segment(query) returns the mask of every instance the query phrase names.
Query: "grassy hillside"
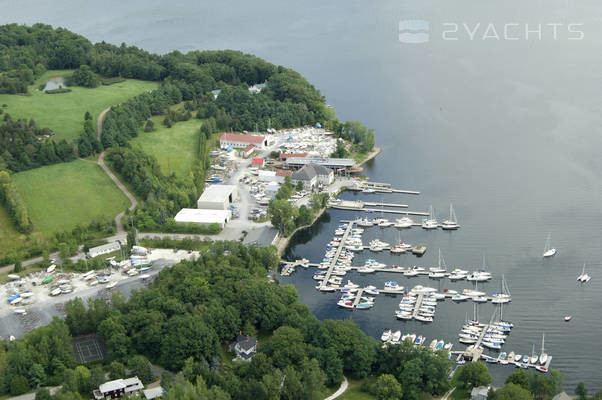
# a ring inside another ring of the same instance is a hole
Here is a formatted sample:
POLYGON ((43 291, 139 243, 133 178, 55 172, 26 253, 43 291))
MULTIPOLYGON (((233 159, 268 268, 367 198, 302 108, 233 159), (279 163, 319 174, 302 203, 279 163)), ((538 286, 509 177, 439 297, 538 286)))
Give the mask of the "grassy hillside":
POLYGON ((24 239, 15 228, 14 225, 4 207, 0 207, 0 253, 2 253, 13 247, 24 240, 24 239))
POLYGON ((96 118, 101 111, 108 107, 122 102, 144 92, 158 87, 157 82, 151 82, 131 80, 107 86, 102 86, 92 89, 80 87, 69 87, 73 92, 58 94, 48 94, 36 89, 53 77, 70 75, 73 71, 65 70, 55 70, 44 73, 29 90, 30 95, 12 95, 4 94, 0 95, 0 103, 9 105, 3 110, 15 118, 33 118, 40 127, 48 127, 56 133, 55 140, 65 139, 69 141, 77 137, 82 130, 84 114, 88 110, 96 118))
POLYGON ((196 157, 197 145, 197 137, 202 123, 200 120, 194 119, 187 121, 178 122, 170 128, 165 127, 162 123, 164 116, 152 117, 156 130, 152 132, 140 132, 138 137, 135 138, 130 142, 132 146, 141 148, 145 152, 157 158, 162 170, 166 174, 174 173, 183 178, 190 170, 196 157))
POLYGON ((113 217, 129 206, 129 201, 98 165, 92 162, 80 160, 76 160, 72 162, 57 164, 14 174, 13 178, 21 196, 25 201, 36 230, 46 234, 71 228, 80 223, 85 224, 100 216, 106 216, 113 217))

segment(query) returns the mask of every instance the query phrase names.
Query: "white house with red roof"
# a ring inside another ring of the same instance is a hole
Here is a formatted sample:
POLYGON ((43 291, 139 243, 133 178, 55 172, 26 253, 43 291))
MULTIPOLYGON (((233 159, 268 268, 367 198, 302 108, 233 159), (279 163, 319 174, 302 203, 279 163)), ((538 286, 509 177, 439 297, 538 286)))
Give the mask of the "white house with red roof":
POLYGON ((255 148, 262 149, 268 146, 268 142, 265 136, 253 135, 238 134, 232 133, 223 133, 220 139, 220 148, 225 149, 231 147, 235 149, 244 149, 253 144, 255 148))
POLYGON ((255 149, 255 145, 251 144, 248 145, 248 146, 244 148, 241 152, 241 154, 244 158, 248 158, 253 152, 255 149))

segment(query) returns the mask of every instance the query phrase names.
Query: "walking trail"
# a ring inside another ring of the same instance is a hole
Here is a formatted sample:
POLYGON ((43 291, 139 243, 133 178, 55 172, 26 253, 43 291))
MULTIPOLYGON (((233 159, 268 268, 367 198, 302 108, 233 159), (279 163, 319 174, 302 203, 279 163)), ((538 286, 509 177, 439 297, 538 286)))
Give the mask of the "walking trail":
MULTIPOLYGON (((136 199, 105 164, 104 159, 106 151, 102 151, 98 159, 98 164, 123 193, 127 196, 131 203, 130 207, 128 208, 131 212, 136 207, 138 203, 136 199)), ((98 140, 101 141, 102 131, 102 123, 106 113, 110 110, 110 107, 100 113, 97 120, 97 124, 98 140)), ((124 233, 124 229, 122 225, 121 220, 125 213, 124 210, 115 217, 116 230, 116 234, 124 233)))
POLYGON ((347 390, 348 386, 348 381, 346 377, 344 377, 344 379, 341 385, 337 391, 330 396, 325 399, 326 400, 333 400, 339 397, 340 396, 347 390))

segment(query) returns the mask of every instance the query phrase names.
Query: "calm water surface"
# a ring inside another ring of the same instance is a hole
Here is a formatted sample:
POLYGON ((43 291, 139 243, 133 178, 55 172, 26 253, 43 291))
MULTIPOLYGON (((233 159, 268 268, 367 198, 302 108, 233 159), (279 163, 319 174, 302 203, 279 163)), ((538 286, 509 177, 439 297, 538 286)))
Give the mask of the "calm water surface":
MULTIPOLYGON (((563 370, 570 390, 582 379, 591 388, 602 389, 601 309, 602 267, 599 248, 602 241, 601 178, 602 156, 600 76, 602 33, 600 27, 601 4, 593 0, 507 1, 384 0, 376 2, 345 0, 292 2, 227 0, 218 2, 109 1, 82 3, 78 1, 38 1, 2 2, 1 22, 32 23, 38 21, 66 27, 97 41, 126 42, 154 51, 232 48, 254 53, 273 62, 293 67, 319 87, 342 119, 357 119, 374 128, 383 153, 365 169, 373 180, 393 183, 394 187, 420 190, 421 196, 344 194, 348 197, 407 203, 414 210, 427 210, 431 203, 441 215, 452 201, 463 228, 457 232, 425 232, 416 228, 401 233, 405 241, 428 245, 429 251, 420 264, 436 264, 437 248, 441 248, 449 266, 479 267, 484 252, 495 279, 484 287, 490 293, 505 273, 514 299, 504 314, 517 325, 503 349, 529 353, 533 343, 538 349, 543 331, 546 335, 546 351, 554 357, 552 367, 563 370), (398 22, 407 19, 429 20, 431 41, 422 45, 399 43, 398 22), (541 255, 548 231, 559 251, 555 258, 543 261, 541 255), (575 284, 584 261, 594 279, 586 287, 575 284), (569 40, 568 24, 582 24, 583 40, 569 40), (449 29, 457 24, 456 41, 443 40, 442 32, 449 29), (526 31, 542 24, 542 32, 525 40, 526 31), (500 40, 482 38, 494 28, 500 40), (560 23, 555 41, 549 23, 560 23), (509 36, 520 40, 504 40, 504 25, 508 24, 509 36), (567 312, 575 316, 569 324, 561 320, 567 312)), ((428 325, 395 321, 393 314, 398 299, 379 295, 374 310, 350 313, 336 308, 336 295, 315 292, 310 271, 302 271, 282 282, 296 284, 301 298, 321 318, 354 318, 367 333, 376 336, 387 327, 424 334, 429 338, 455 339, 466 312, 472 312, 472 305, 444 303, 438 309, 435 323, 428 325)), ((330 212, 329 218, 298 238, 288 255, 319 260, 339 220, 356 216, 348 212, 330 212)), ((353 282, 381 284, 394 277, 406 286, 433 283, 423 278, 408 279, 384 274, 363 277, 351 275, 353 282)), ((397 233, 392 229, 371 228, 366 235, 394 241, 397 233)), ((383 262, 416 263, 412 257, 394 258, 384 254, 377 256, 383 262)), ((511 368, 492 367, 498 385, 511 368)), ((491 315, 491 304, 480 309, 481 320, 491 315)), ((469 285, 443 282, 441 287, 462 288, 469 285)))

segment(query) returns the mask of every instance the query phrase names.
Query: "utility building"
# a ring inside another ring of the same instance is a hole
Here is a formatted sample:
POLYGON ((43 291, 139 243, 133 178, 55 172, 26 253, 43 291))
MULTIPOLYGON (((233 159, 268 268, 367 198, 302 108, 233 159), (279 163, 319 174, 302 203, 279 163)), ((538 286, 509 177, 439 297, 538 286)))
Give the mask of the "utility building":
POLYGON ((257 148, 262 149, 268 146, 268 142, 265 136, 253 135, 249 135, 229 133, 223 133, 220 139, 220 148, 225 149, 230 147, 239 149, 243 149, 247 148, 251 144, 257 148))
POLYGON ((207 187, 197 201, 197 209, 222 210, 229 210, 233 202, 237 200, 237 188, 233 185, 212 185, 207 187))
POLYGON ((178 223, 193 223, 203 225, 217 224, 222 228, 231 220, 231 211, 229 210, 199 209, 183 208, 175 215, 174 220, 178 223))

